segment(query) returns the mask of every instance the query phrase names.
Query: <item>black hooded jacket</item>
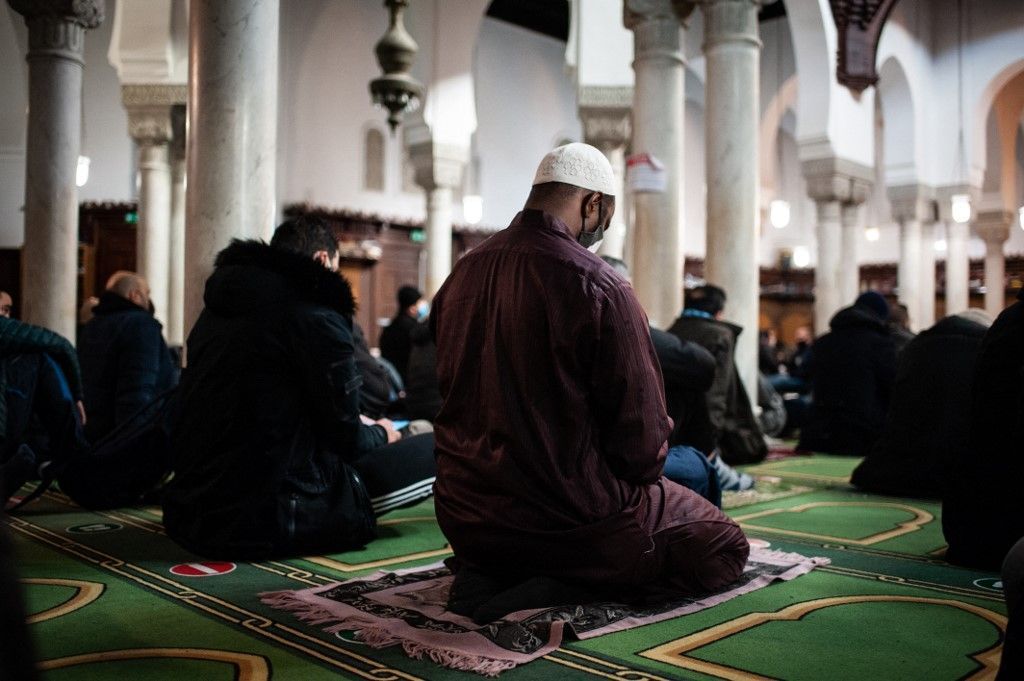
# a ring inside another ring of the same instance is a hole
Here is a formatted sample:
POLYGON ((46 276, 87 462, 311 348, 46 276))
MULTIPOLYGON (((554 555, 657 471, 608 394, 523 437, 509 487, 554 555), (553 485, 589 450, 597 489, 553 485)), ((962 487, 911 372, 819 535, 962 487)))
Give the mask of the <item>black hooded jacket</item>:
POLYGON ((873 450, 853 473, 852 481, 855 485, 876 493, 921 497, 942 497, 953 458, 958 452, 970 449, 969 436, 971 405, 970 385, 973 381, 977 357, 987 327, 956 315, 945 318, 913 338, 899 354, 898 366, 884 432, 873 450))
POLYGON ((830 322, 831 331, 816 340, 803 367, 813 394, 807 422, 801 432, 799 449, 836 454, 863 456, 870 450, 882 433, 896 371, 896 353, 894 340, 886 323, 870 310, 852 305, 837 312, 830 322))
POLYGON ((122 296, 108 291, 102 295, 91 320, 81 327, 78 337, 78 353, 82 371, 85 405, 88 416, 85 432, 90 442, 95 443, 149 404, 159 395, 174 387, 178 379, 177 368, 162 334, 162 327, 151 312, 136 305, 122 296))
POLYGON ((359 416, 360 376, 353 359, 352 318, 355 305, 349 282, 307 257, 279 250, 262 243, 235 241, 217 256, 215 271, 206 284, 204 309, 188 338, 187 363, 180 386, 179 415, 171 432, 175 474, 164 494, 164 520, 170 536, 191 550, 210 557, 255 558, 285 553, 337 551, 359 546, 373 537, 374 521, 365 492, 355 472, 344 464, 386 443, 386 432, 379 426, 362 426, 359 416))

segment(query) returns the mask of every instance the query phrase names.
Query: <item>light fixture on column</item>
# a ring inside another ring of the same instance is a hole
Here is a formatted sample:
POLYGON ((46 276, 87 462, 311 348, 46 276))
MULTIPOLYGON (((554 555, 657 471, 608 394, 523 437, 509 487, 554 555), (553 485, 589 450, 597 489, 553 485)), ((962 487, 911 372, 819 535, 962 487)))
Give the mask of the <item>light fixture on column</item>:
POLYGON ((1024 205, 1018 209, 1018 222, 1021 229, 1024 230, 1024 205))
POLYGON ((792 265, 798 268, 806 268, 810 263, 810 250, 805 246, 797 246, 793 248, 792 259, 792 265))
POLYGON ((82 187, 88 182, 91 161, 89 157, 80 155, 78 158, 76 172, 76 187, 82 187))
POLYGON ((408 5, 408 0, 383 0, 390 13, 390 24, 388 30, 377 44, 375 50, 378 61, 383 71, 383 75, 371 81, 370 90, 374 104, 389 110, 388 123, 393 133, 401 121, 403 114, 419 107, 423 86, 409 74, 418 46, 404 26, 401 16, 408 5))
POLYGON ((969 194, 954 194, 951 199, 951 216, 954 222, 962 224, 970 221, 971 217, 971 206, 969 194))
POLYGON ((770 202, 769 209, 769 219, 773 227, 777 229, 782 229, 789 225, 791 218, 791 211, 789 202, 782 199, 775 199, 770 202))
POLYGON ((865 230, 865 237, 867 241, 872 242, 876 242, 880 240, 880 229, 877 227, 870 227, 865 230))
POLYGON ((482 196, 476 195, 468 195, 463 197, 463 215, 466 222, 471 225, 478 225, 482 218, 483 202, 482 196))
POLYGON ((934 251, 942 253, 947 251, 948 245, 946 239, 942 238, 935 240, 934 245, 934 251))

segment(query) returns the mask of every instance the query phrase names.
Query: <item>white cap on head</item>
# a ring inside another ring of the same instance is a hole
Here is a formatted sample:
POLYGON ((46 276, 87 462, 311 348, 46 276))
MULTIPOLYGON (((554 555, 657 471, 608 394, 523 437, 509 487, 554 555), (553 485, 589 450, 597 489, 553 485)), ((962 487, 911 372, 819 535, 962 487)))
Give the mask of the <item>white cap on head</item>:
POLYGON ((616 193, 616 186, 613 170, 607 158, 596 148, 587 144, 574 142, 555 148, 542 159, 532 185, 537 185, 552 182, 558 182, 605 194, 614 197, 616 193))

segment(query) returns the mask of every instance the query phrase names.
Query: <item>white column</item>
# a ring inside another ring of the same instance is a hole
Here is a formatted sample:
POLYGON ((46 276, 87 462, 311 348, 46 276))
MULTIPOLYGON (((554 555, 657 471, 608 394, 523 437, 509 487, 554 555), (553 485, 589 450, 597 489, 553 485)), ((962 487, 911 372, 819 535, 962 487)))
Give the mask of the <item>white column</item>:
POLYGON ((451 271, 452 255, 452 206, 453 188, 448 186, 438 185, 426 190, 427 208, 426 233, 427 263, 425 295, 431 298, 440 288, 451 271))
POLYGON ((984 241, 986 246, 984 277, 985 293, 985 309, 993 318, 999 315, 1005 307, 1005 264, 1004 245, 1009 238, 1011 224, 1015 215, 1008 211, 991 211, 978 214, 974 229, 984 241))
POLYGON ((415 169, 416 183, 425 190, 426 198, 426 281, 424 294, 429 298, 437 292, 451 271, 452 253, 452 200, 455 189, 461 185, 463 172, 469 159, 469 147, 436 143, 428 126, 421 124, 405 127, 405 137, 409 150, 409 157, 415 169))
POLYGON ((851 305, 859 295, 860 287, 859 256, 859 247, 862 234, 862 228, 860 222, 860 204, 854 203, 844 203, 841 208, 841 221, 842 225, 840 271, 840 307, 851 305))
MULTIPOLYGON (((146 105, 126 104, 130 134, 138 148, 139 192, 136 257, 136 269, 148 282, 157 319, 166 327, 168 316, 168 304, 171 192, 171 173, 169 157, 169 142, 171 135, 170 107, 165 105, 146 105)), ((125 91, 126 102, 136 96, 125 91)))
POLYGON ((76 174, 80 145, 84 35, 86 29, 94 28, 102 22, 105 6, 104 0, 9 0, 11 7, 24 16, 28 29, 29 108, 27 118, 25 191, 25 233, 22 254, 22 300, 18 301, 25 321, 52 329, 71 340, 75 339, 78 260, 78 210, 76 174))
POLYGON ((168 302, 166 335, 169 345, 183 345, 186 335, 184 324, 185 268, 185 223, 186 177, 184 107, 180 107, 172 115, 173 138, 171 144, 171 197, 169 261, 168 302))
POLYGON ((704 53, 706 58, 705 115, 707 234, 705 277, 708 282, 723 287, 727 293, 725 316, 746 330, 738 338, 735 356, 741 378, 751 396, 757 395, 759 286, 758 241, 760 217, 759 202, 759 67, 761 44, 758 35, 758 2, 754 0, 702 0, 701 7, 704 17, 704 53))
POLYGON ((819 335, 828 331, 831 318, 842 306, 841 298, 842 288, 840 264, 842 259, 842 246, 840 204, 838 200, 817 200, 816 204, 817 208, 817 262, 815 267, 814 306, 814 334, 819 335))
POLYGON ((216 253, 228 245, 231 238, 270 238, 276 218, 275 183, 279 25, 279 0, 189 0, 189 67, 186 216, 185 328, 190 328, 202 309, 204 284, 211 271, 216 253))
POLYGON ((919 328, 923 330, 931 327, 935 322, 936 280, 936 265, 934 224, 932 220, 921 222, 921 236, 920 281, 919 328))
POLYGON ((946 303, 946 316, 965 311, 969 308, 969 262, 967 249, 970 225, 949 220, 946 224, 947 240, 946 265, 945 273, 946 277, 945 299, 946 303))
POLYGON ((683 242, 682 233, 681 194, 683 178, 682 152, 683 140, 684 59, 681 47, 680 17, 676 9, 684 4, 663 0, 625 0, 624 24, 634 32, 633 153, 650 153, 664 165, 667 180, 666 189, 663 193, 633 193, 633 213, 634 227, 632 257, 633 286, 653 325, 664 329, 679 315, 682 305, 683 242))
POLYGON ((906 305, 912 328, 919 331, 927 327, 921 326, 922 251, 921 228, 921 222, 915 217, 905 217, 900 223, 900 254, 897 279, 898 287, 898 298, 900 302, 906 305))
POLYGON ((632 87, 581 87, 579 91, 580 108, 579 115, 583 125, 584 141, 600 149, 608 159, 615 174, 616 194, 616 209, 599 251, 603 255, 624 259, 625 245, 627 237, 624 176, 625 172, 625 149, 631 135, 630 107, 632 99, 632 87))

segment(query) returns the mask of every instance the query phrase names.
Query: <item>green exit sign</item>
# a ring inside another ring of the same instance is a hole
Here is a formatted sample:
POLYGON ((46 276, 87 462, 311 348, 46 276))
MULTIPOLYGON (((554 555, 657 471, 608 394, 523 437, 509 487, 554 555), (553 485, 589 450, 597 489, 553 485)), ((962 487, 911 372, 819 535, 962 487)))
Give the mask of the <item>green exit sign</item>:
POLYGON ((425 243, 426 239, 425 231, 422 229, 414 229, 410 231, 409 236, 410 240, 415 243, 425 243))
POLYGON ((124 219, 126 223, 131 224, 138 224, 138 213, 135 211, 131 211, 126 213, 125 214, 124 219))

